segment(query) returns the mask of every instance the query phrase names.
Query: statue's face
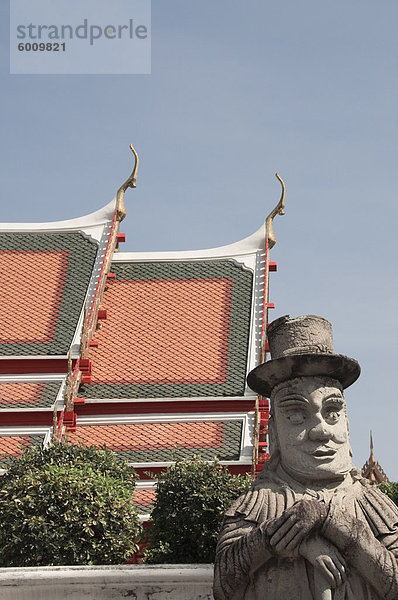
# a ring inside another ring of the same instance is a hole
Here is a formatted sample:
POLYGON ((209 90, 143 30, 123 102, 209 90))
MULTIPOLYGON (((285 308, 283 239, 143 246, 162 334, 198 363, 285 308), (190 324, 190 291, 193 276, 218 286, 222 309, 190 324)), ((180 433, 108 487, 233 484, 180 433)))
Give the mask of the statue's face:
POLYGON ((282 466, 292 475, 302 480, 335 480, 351 470, 352 464, 348 439, 348 426, 345 410, 345 401, 342 391, 337 387, 333 387, 334 382, 320 377, 304 377, 293 380, 278 388, 272 398, 275 428, 279 443, 282 466))

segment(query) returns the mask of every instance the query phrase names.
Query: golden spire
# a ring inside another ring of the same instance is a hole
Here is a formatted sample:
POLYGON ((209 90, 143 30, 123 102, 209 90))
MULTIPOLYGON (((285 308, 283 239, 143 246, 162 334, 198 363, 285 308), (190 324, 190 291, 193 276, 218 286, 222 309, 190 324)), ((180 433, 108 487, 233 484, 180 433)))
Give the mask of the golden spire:
POLYGON ((389 480, 387 476, 381 466, 376 460, 374 456, 373 449, 373 441, 372 430, 370 430, 370 455, 368 460, 365 464, 362 469, 362 475, 372 483, 374 484, 378 484, 385 481, 388 482, 389 480))
POLYGON ((280 182, 282 187, 281 198, 276 206, 266 218, 266 238, 268 238, 268 248, 271 249, 275 245, 276 241, 276 237, 273 228, 273 219, 277 214, 281 215, 285 215, 284 207, 285 209, 285 185, 281 177, 276 173, 275 175, 280 182))
POLYGON ((124 195, 127 188, 135 188, 136 184, 139 161, 138 155, 135 149, 131 143, 130 148, 134 155, 135 159, 135 163, 133 171, 129 178, 124 182, 117 192, 116 198, 116 202, 117 220, 120 222, 125 218, 126 214, 126 210, 124 200, 124 195))

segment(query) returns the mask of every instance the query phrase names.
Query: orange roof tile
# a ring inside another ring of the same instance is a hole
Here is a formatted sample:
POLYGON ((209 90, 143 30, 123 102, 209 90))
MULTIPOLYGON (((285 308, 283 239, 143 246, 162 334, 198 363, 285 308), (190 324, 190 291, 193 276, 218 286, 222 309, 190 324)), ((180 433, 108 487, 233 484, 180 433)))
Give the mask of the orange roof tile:
POLYGON ((97 445, 106 444, 110 450, 118 451, 123 449, 134 450, 149 450, 158 448, 167 449, 172 449, 179 445, 189 448, 199 447, 206 448, 217 448, 222 444, 223 422, 193 422, 171 423, 141 423, 129 425, 83 425, 78 427, 76 432, 68 434, 70 441, 97 445))
POLYGON ((138 512, 143 512, 142 508, 147 510, 144 512, 149 512, 151 509, 156 497, 156 487, 144 489, 140 488, 135 489, 134 498, 137 508, 142 509, 138 512))
POLYGON ((232 260, 196 261, 124 262, 113 263, 111 268, 115 276, 109 281, 102 300, 102 308, 107 310, 107 319, 101 322, 95 337, 99 346, 90 348, 89 357, 92 362, 91 383, 82 385, 81 395, 91 398, 183 397, 240 395, 244 393, 250 325, 253 273, 232 260))
POLYGON ((79 425, 75 432, 69 432, 67 436, 68 442, 99 446, 106 445, 109 449, 119 453, 132 462, 158 462, 174 460, 181 455, 192 455, 199 452, 204 457, 225 456, 233 456, 239 459, 242 422, 234 419, 234 421, 217 421, 142 423, 113 425, 79 425))
POLYGON ((30 406, 39 407, 48 407, 53 404, 57 396, 61 383, 59 382, 7 382, 5 383, 0 383, 0 408, 13 408, 24 407, 29 408, 30 406))
POLYGON ((135 384, 197 382, 201 383, 224 382, 226 375, 226 345, 229 335, 231 280, 218 278, 214 279, 169 280, 122 280, 112 282, 104 297, 103 307, 107 309, 108 316, 97 336, 99 347, 91 350, 90 355, 94 362, 91 383, 130 383, 135 384))
POLYGON ((59 311, 64 286, 69 250, 21 250, 17 251, 3 250, 0 254, 0 271, 2 275, 2 284, 0 288, 0 320, 2 324, 0 332, 0 343, 48 343, 53 339, 56 321, 59 311))
POLYGON ((10 436, 0 436, 0 459, 4 454, 8 457, 19 457, 24 449, 28 447, 34 443, 42 443, 44 436, 32 435, 14 435, 10 436))
POLYGON ((17 355, 63 355, 68 352, 77 326, 92 273, 98 246, 78 232, 34 232, 0 232, 0 271, 1 275, 0 298, 0 354, 10 356, 17 355))

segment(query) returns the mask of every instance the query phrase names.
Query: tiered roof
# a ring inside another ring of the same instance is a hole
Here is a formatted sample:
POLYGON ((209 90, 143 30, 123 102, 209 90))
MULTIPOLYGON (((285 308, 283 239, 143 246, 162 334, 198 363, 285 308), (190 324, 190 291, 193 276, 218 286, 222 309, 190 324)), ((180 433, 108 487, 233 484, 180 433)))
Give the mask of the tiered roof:
POLYGON ((110 279, 101 304, 107 312, 107 319, 95 336, 98 345, 90 348, 88 356, 93 364, 91 383, 83 386, 83 394, 88 398, 129 398, 240 395, 244 393, 248 342, 250 327, 252 284, 253 274, 230 260, 212 261, 159 261, 147 262, 127 261, 121 253, 117 262, 113 262, 111 268, 114 278, 110 279))
POLYGON ((362 473, 363 477, 369 480, 373 484, 379 484, 385 482, 390 482, 386 474, 381 466, 375 458, 373 451, 373 441, 372 432, 370 432, 370 455, 368 460, 365 464, 362 469, 362 473))
MULTIPOLYGON (((90 445, 105 445, 135 466, 141 478, 136 494, 136 502, 142 512, 148 512, 155 493, 154 481, 148 478, 148 471, 157 472, 177 459, 199 454, 206 460, 217 458, 235 472, 248 472, 257 458, 257 443, 266 459, 267 401, 259 399, 246 385, 246 375, 258 363, 261 349, 264 358, 264 334, 268 308, 268 272, 277 268, 269 263, 267 230, 265 224, 253 235, 229 246, 199 251, 158 253, 113 253, 124 235, 119 233, 119 223, 124 216, 123 191, 135 185, 136 170, 120 189, 116 199, 101 210, 85 217, 57 223, 0 225, 0 270, 3 274, 0 289, 0 309, 3 322, 0 341, 0 447, 0 465, 6 469, 8 456, 18 455, 22 448, 34 444, 49 444, 52 437, 90 445)), ((278 204, 271 217, 283 210, 278 204)))
POLYGON ((57 401, 62 385, 62 381, 47 381, 43 380, 37 381, 5 381, 3 378, 0 382, 0 409, 11 411, 18 409, 24 410, 31 408, 53 409, 57 401))
POLYGON ((46 434, 38 434, 40 433, 32 434, 22 433, 19 435, 2 435, 0 438, 0 454, 4 456, 2 461, 5 466, 9 457, 18 457, 22 454, 23 450, 33 445, 41 446, 44 443, 46 434))
POLYGON ((100 445, 104 443, 130 461, 143 477, 147 469, 155 471, 180 458, 200 455, 209 461, 216 457, 235 472, 250 472, 252 463, 252 442, 256 396, 246 385, 246 375, 258 359, 263 302, 265 231, 264 225, 258 232, 242 241, 228 246, 203 251, 158 253, 117 253, 113 257, 101 302, 100 319, 84 354, 82 383, 74 404, 75 419, 68 421, 65 434, 69 440, 100 445))
POLYGON ((61 414, 66 400, 68 372, 76 368, 79 358, 84 322, 91 306, 92 318, 97 318, 98 302, 105 281, 104 264, 110 261, 117 238, 116 204, 114 200, 104 208, 86 217, 53 223, 21 224, 0 224, 0 317, 1 321, 0 344, 0 457, 0 467, 5 468, 8 456, 18 454, 22 447, 50 442, 53 433, 54 415, 61 414))
POLYGON ((212 460, 216 455, 220 460, 231 461, 239 460, 241 448, 242 421, 238 419, 182 421, 172 421, 169 417, 166 422, 142 422, 114 424, 108 420, 107 424, 88 424, 81 422, 75 432, 67 434, 69 441, 76 443, 81 442, 87 445, 100 445, 104 444, 111 450, 117 452, 129 462, 139 466, 143 463, 147 464, 170 462, 197 454, 201 455, 203 459, 212 460))
POLYGON ((2 325, 0 335, 0 356, 34 356, 67 355, 71 346, 91 279, 98 248, 98 244, 84 236, 81 231, 54 232, 33 231, 0 233, 0 270, 3 274, 4 280, 0 289, 0 311, 2 325))

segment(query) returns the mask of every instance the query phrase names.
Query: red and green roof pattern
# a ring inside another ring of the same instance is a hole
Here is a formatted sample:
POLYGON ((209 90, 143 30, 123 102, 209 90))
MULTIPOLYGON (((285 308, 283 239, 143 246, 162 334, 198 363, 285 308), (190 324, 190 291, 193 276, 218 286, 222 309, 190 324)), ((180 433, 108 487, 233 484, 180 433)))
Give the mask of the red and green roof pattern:
POLYGON ((138 487, 135 491, 134 496, 135 505, 139 514, 148 514, 151 512, 156 496, 156 487, 154 486, 150 488, 142 488, 138 487))
POLYGON ((95 336, 98 346, 90 349, 89 357, 92 362, 91 383, 81 387, 80 395, 90 398, 108 398, 236 396, 244 394, 250 322, 253 276, 251 271, 231 260, 198 261, 121 262, 113 263, 111 269, 115 276, 108 284, 103 296, 102 306, 107 312, 107 320, 102 322, 95 336))
POLYGON ((109 449, 116 452, 130 463, 170 462, 199 455, 206 460, 212 460, 216 458, 223 461, 239 461, 242 432, 242 420, 232 420, 184 422, 175 422, 93 425, 82 424, 78 426, 75 432, 69 432, 66 437, 70 443, 82 443, 88 446, 94 445, 99 447, 105 445, 109 449))
MULTIPOLYGON (((19 455, 22 448, 43 443, 46 436, 43 431, 61 388, 62 382, 46 379, 47 357, 65 357, 73 349, 74 373, 84 378, 84 385, 72 393, 87 399, 83 418, 78 414, 76 429, 69 404, 64 422, 58 411, 59 431, 69 428, 66 434, 70 441, 106 446, 131 463, 147 468, 148 463, 160 465, 196 455, 208 460, 218 459, 225 462, 244 462, 242 439, 248 425, 242 414, 231 417, 238 409, 225 407, 225 414, 207 412, 202 399, 241 398, 245 395, 247 366, 252 316, 253 270, 230 257, 178 259, 156 257, 145 259, 119 258, 110 266, 112 275, 102 288, 114 242, 108 247, 108 232, 102 234, 98 243, 80 230, 46 231, 42 229, 0 233, 0 270, 3 282, 0 291, 0 318, 4 326, 0 332, 0 355, 3 359, 5 381, 0 384, 0 411, 6 411, 7 426, 0 433, 0 454, 19 455), (78 326, 86 296, 92 298, 98 289, 94 314, 99 306, 101 315, 88 350, 81 355, 84 361, 77 361, 79 335, 78 326), (147 398, 154 399, 153 411, 145 417, 134 410, 133 401, 145 402, 147 398), (17 363, 31 368, 40 363, 39 375, 28 380, 35 371, 27 370, 6 371, 7 365, 17 363), (166 397, 180 404, 168 418, 162 406, 166 397), (192 408, 185 413, 184 406, 187 398, 199 400, 197 415, 192 419, 192 408), (112 415, 106 416, 107 399, 112 403, 112 415), (20 374, 13 381, 10 373, 20 374), (119 415, 113 403, 121 407, 119 415)), ((138 503, 146 514, 153 500, 154 490, 141 489, 138 503)))
POLYGON ((51 408, 54 404, 61 386, 61 381, 52 381, 50 382, 10 382, 0 383, 0 409, 41 408, 51 408))
POLYGON ((0 356, 66 355, 70 349, 92 274, 98 246, 77 231, 57 233, 27 232, 0 233, 0 271, 1 275, 0 298, 0 356))
POLYGON ((9 458, 21 456, 23 450, 33 446, 42 446, 45 438, 45 434, 25 434, 21 433, 16 435, 0 435, 0 468, 6 468, 9 458))

